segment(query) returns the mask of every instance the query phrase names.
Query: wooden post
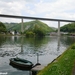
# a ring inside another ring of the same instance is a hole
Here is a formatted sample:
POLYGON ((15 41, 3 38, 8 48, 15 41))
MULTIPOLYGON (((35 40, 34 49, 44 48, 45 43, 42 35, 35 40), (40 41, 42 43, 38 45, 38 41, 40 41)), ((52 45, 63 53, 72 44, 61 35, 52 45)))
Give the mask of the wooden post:
POLYGON ((37 63, 39 63, 39 54, 37 52, 37 63))

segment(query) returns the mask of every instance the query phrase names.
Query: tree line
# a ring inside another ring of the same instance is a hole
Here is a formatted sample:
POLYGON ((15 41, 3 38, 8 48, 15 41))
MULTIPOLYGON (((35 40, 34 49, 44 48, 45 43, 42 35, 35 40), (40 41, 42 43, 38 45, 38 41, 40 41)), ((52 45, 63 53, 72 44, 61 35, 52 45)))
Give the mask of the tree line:
POLYGON ((65 25, 60 28, 60 31, 65 32, 74 33, 75 31, 75 21, 74 23, 70 23, 65 25))
POLYGON ((0 33, 3 33, 1 32, 6 33, 7 31, 6 27, 1 21, 0 23, 0 33))

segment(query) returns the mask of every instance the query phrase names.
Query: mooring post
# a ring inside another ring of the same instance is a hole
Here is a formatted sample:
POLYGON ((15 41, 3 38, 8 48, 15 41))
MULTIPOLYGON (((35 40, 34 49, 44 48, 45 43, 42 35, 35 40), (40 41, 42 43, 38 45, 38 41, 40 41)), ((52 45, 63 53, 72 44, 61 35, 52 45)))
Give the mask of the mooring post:
POLYGON ((22 34, 23 32, 23 17, 22 19, 21 30, 22 34))
POLYGON ((37 63, 39 63, 39 54, 37 52, 37 63))
POLYGON ((60 36, 60 21, 58 21, 58 36, 60 36))

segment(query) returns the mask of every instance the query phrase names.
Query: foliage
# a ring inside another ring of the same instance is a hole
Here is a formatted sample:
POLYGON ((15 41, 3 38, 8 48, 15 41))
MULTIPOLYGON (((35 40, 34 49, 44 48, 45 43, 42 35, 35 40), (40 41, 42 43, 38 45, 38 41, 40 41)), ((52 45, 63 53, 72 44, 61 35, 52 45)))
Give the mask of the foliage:
POLYGON ((6 32, 7 31, 5 26, 1 21, 0 23, 0 32, 6 32))
POLYGON ((4 23, 6 27, 7 31, 16 31, 14 30, 19 31, 22 29, 20 28, 22 27, 18 24, 20 23, 4 23), (17 26, 19 25, 20 27, 17 26), (20 29, 20 30, 19 30, 19 29, 20 29))
POLYGON ((39 25, 35 24, 34 28, 32 29, 27 30, 26 32, 26 36, 30 36, 28 35, 32 36, 30 35, 34 36, 35 35, 37 37, 41 37, 45 36, 45 33, 42 28, 41 29, 39 25))
POLYGON ((36 34, 34 35, 37 36, 41 37, 45 36, 45 32, 40 28, 36 28, 32 31, 36 34))
MULTIPOLYGON (((72 46, 66 50, 62 55, 55 60, 57 62, 53 62, 46 67, 40 72, 36 75, 72 75, 73 68, 75 63, 75 49, 72 49, 72 46)), ((74 47, 75 45, 75 44, 73 45, 74 47)))
POLYGON ((71 49, 75 49, 75 45, 71 47, 71 49))
POLYGON ((34 34, 31 30, 30 32, 26 32, 26 37, 34 37, 35 36, 35 32, 34 34))
POLYGON ((61 27, 60 30, 60 31, 65 32, 71 32, 69 33, 74 32, 75 32, 75 23, 70 23, 68 24, 67 24, 61 27))

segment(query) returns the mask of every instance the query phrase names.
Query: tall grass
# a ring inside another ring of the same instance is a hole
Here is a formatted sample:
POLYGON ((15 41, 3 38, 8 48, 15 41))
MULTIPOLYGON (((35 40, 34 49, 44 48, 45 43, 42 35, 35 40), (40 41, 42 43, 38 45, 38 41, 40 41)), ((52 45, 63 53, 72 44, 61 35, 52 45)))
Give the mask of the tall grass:
POLYGON ((47 65, 47 67, 46 67, 36 75, 72 75, 72 71, 74 66, 75 60, 75 44, 74 44, 66 50, 62 55, 55 60, 57 62, 53 62, 47 65))

